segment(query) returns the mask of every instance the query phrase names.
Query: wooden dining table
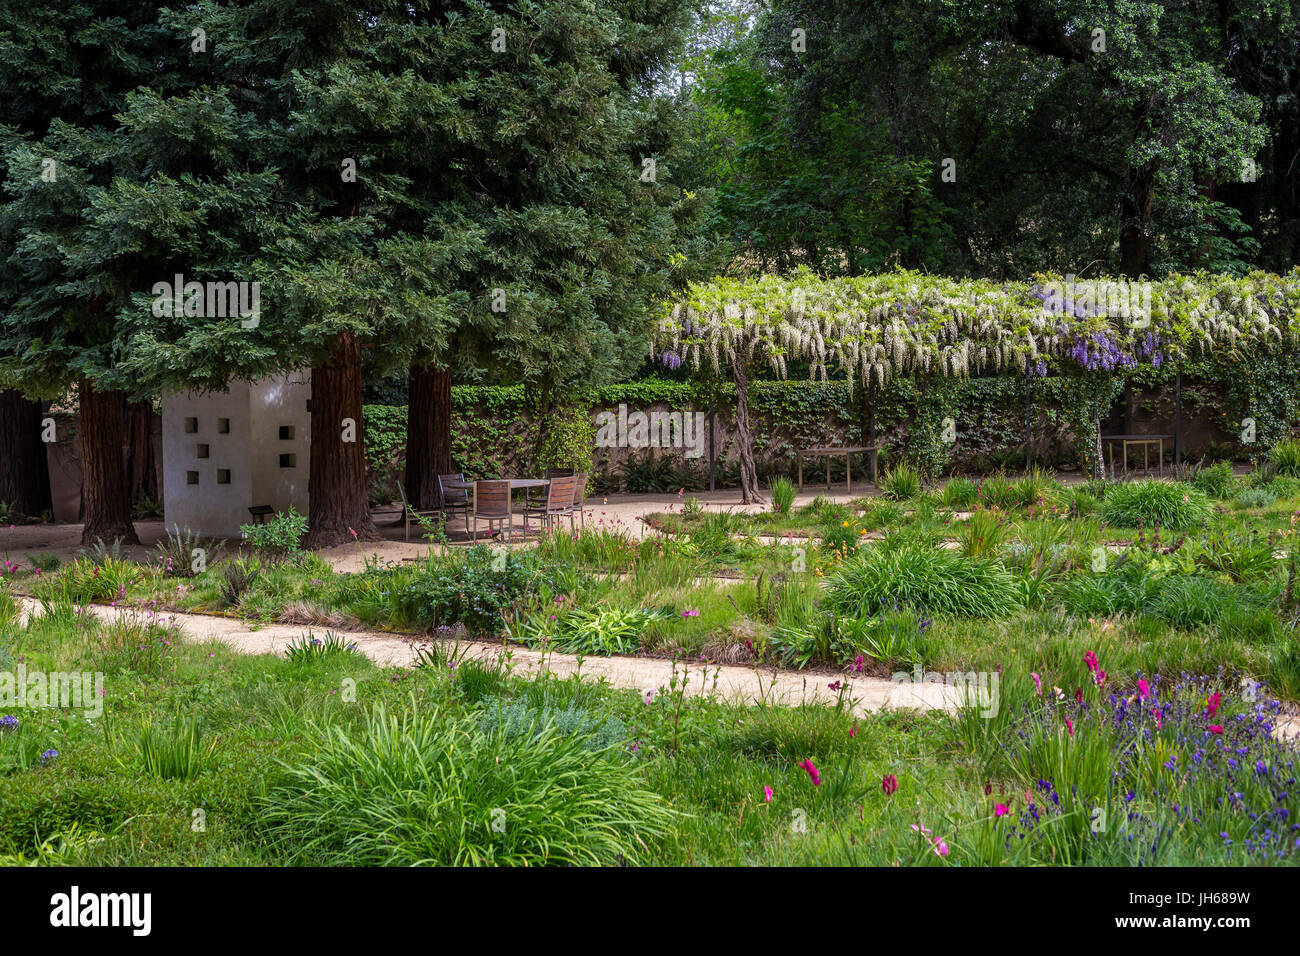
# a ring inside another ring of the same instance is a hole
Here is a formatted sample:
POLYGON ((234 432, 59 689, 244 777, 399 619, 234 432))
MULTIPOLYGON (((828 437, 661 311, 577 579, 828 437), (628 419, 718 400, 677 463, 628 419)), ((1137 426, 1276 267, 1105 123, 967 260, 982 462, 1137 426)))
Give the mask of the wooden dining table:
MULTIPOLYGON (((509 478, 507 479, 485 479, 492 480, 509 481, 511 493, 521 490, 527 491, 532 489, 549 487, 550 479, 509 478)), ((443 482, 443 487, 448 490, 465 491, 471 496, 470 507, 473 507, 472 495, 475 483, 474 481, 458 481, 452 480, 443 482)), ((467 523, 470 516, 467 512, 467 523)), ((500 530, 495 534, 500 535, 500 530)), ((511 522, 513 527, 513 518, 511 522)))
MULTIPOLYGON (((550 479, 509 478, 511 479, 494 479, 508 481, 512 492, 522 489, 528 489, 544 487, 549 487, 550 479)), ((443 487, 450 490, 456 490, 473 491, 475 481, 453 481, 443 481, 443 487)))

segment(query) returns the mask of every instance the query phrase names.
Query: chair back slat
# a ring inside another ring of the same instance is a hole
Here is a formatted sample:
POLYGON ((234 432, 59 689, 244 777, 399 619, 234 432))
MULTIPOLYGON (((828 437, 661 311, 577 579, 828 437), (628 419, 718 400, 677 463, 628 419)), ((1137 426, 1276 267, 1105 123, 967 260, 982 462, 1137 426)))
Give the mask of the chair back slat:
POLYGON ((509 481, 500 480, 498 481, 475 481, 474 486, 473 513, 480 518, 505 518, 511 516, 511 498, 509 481))
POLYGON ((467 491, 460 489, 446 490, 443 482, 464 482, 464 473, 455 473, 453 474, 439 474, 437 477, 440 495, 444 504, 449 503, 463 504, 468 502, 469 496, 467 491))
POLYGON ((547 511, 553 513, 561 512, 571 507, 577 479, 569 475, 552 479, 549 488, 547 507, 547 511))
POLYGON ((557 478, 570 477, 574 475, 574 469, 570 468, 546 468, 544 476, 547 480, 557 478))
POLYGON ((573 507, 581 509, 585 502, 585 496, 587 480, 587 472, 576 474, 576 482, 573 500, 573 507))

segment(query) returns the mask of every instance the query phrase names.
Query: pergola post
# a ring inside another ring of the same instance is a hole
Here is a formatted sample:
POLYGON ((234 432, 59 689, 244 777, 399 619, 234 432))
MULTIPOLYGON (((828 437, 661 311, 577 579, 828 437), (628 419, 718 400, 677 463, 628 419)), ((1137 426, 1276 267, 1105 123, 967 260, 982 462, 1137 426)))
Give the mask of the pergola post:
POLYGON ((1181 366, 1176 370, 1175 393, 1174 449, 1176 469, 1181 466, 1182 456, 1182 385, 1181 366))
POLYGON ((709 428, 709 492, 715 491, 716 473, 716 455, 715 432, 715 406, 711 404, 708 416, 709 428))
POLYGON ((1031 397, 1032 369, 1027 367, 1025 382, 1025 467, 1026 473, 1031 469, 1032 459, 1032 401, 1031 397))

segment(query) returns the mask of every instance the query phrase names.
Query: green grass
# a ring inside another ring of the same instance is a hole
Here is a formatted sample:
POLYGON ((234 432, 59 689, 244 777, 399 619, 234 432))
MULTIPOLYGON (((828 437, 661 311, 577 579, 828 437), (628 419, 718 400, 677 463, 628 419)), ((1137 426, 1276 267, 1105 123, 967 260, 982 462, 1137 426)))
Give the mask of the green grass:
MULTIPOLYGON (((1295 676, 1295 649, 1290 630, 1249 640, 1211 628, 1191 632, 1158 619, 1094 618, 1057 609, 1007 610, 995 617, 937 616, 916 646, 926 669, 1003 671, 999 706, 992 716, 888 711, 855 715, 844 705, 745 706, 683 691, 707 686, 709 669, 699 664, 652 696, 588 680, 520 676, 508 659, 403 669, 378 667, 360 655, 242 656, 219 644, 194 644, 143 618, 106 642, 99 624, 55 607, 50 615, 8 632, 30 668, 68 669, 145 640, 171 645, 152 671, 123 667, 107 673, 103 716, 48 710, 22 712, 18 729, 0 731, 0 862, 88 865, 486 864, 809 865, 1078 865, 1295 863, 1294 856, 1244 855, 1251 817, 1224 808, 1224 793, 1300 813, 1293 787, 1276 798, 1253 760, 1284 761, 1294 753, 1255 741, 1232 743, 1261 749, 1240 773, 1221 764, 1213 775, 1173 774, 1161 765, 1190 766, 1203 743, 1207 692, 1223 691, 1223 723, 1231 729, 1254 712, 1233 673, 1295 676), (1131 750, 1097 711, 1104 703, 1083 658, 1095 651, 1119 697, 1134 695, 1137 675, 1163 674, 1159 694, 1167 717, 1150 754, 1131 750), (1096 806, 1133 808, 1159 840, 1130 841, 1121 826, 1094 834, 1088 823, 1096 806), (1025 826, 1026 790, 1050 812, 1050 826, 1025 826), (1182 669, 1209 675, 1208 682, 1172 689, 1182 669), (1174 821, 1171 802, 1191 810, 1201 822, 1174 821), (1062 802, 1048 807, 1039 780, 1051 781, 1062 802), (1072 710, 1075 687, 1087 696, 1088 713, 1072 710), (898 779, 897 794, 882 792, 884 775, 898 779), (819 786, 800 765, 816 765, 819 786), (1014 825, 1026 838, 1006 840, 1014 825)), ((765 587, 730 585, 743 618, 794 625, 822 612, 828 597, 805 575, 765 587)))

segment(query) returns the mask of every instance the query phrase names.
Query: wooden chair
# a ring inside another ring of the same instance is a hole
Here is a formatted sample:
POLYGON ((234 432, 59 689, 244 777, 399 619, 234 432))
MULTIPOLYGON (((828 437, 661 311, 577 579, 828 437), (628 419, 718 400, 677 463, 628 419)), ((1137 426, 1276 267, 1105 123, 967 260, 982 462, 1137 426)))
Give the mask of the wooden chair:
POLYGON ((410 541, 410 529, 413 516, 430 517, 443 514, 440 509, 422 510, 413 508, 409 502, 402 483, 398 480, 397 484, 403 507, 403 516, 405 520, 405 540, 410 541))
POLYGON ((464 482, 464 475, 460 473, 454 474, 439 474, 437 478, 443 513, 447 515, 447 521, 449 522, 452 514, 457 511, 461 511, 465 519, 467 532, 468 532, 470 501, 468 492, 464 490, 447 490, 444 486, 444 482, 464 482))
MULTIPOLYGON (((525 490, 525 507, 536 511, 544 504, 548 496, 548 490, 543 488, 525 490)), ((574 475, 574 468, 546 468, 543 477, 548 481, 562 477, 569 477, 574 475)))
POLYGON ((477 543, 477 525, 480 520, 485 521, 491 531, 493 523, 505 525, 505 538, 510 536, 512 518, 510 481, 506 480, 474 482, 473 491, 472 510, 466 515, 473 518, 472 539, 477 543))
POLYGON ((539 505, 524 508, 525 529, 529 516, 538 518, 544 528, 549 528, 553 522, 567 514, 571 514, 577 481, 575 476, 552 478, 548 487, 546 500, 539 505))
POLYGON ((587 481, 587 473, 578 473, 575 477, 575 488, 572 505, 568 510, 572 529, 575 516, 585 528, 585 496, 587 481))

